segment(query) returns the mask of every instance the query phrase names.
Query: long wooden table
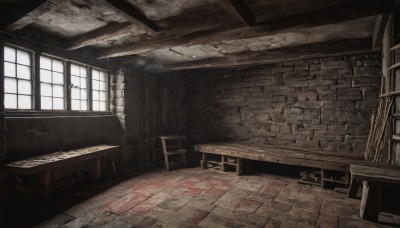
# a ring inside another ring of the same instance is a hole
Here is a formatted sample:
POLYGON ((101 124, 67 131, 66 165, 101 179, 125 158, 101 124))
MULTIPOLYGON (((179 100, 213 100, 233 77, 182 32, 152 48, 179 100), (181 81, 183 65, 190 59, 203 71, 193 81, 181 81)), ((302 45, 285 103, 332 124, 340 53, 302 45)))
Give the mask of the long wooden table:
POLYGON ((345 172, 346 177, 345 184, 348 185, 350 180, 349 169, 350 162, 364 160, 364 152, 346 151, 334 151, 294 148, 296 147, 280 146, 253 143, 249 142, 243 141, 240 142, 219 142, 195 145, 195 151, 202 153, 201 167, 206 168, 208 162, 207 157, 208 154, 216 154, 222 156, 220 164, 222 165, 222 170, 225 165, 237 167, 235 168, 239 176, 242 172, 242 159, 256 160, 284 164, 311 167, 321 169, 321 184, 324 188, 325 181, 333 181, 325 178, 325 171, 330 170, 341 171, 345 172), (234 162, 228 162, 227 157, 236 158, 234 162))
POLYGON ((52 178, 53 170, 60 168, 66 167, 86 161, 91 160, 94 162, 94 177, 97 181, 101 179, 101 158, 110 155, 114 173, 116 172, 113 156, 119 149, 119 146, 109 145, 97 145, 95 146, 87 147, 74 150, 57 152, 41 156, 34 157, 6 164, 5 167, 8 173, 9 187, 9 191, 13 193, 16 191, 16 180, 15 182, 16 175, 38 175, 43 185, 44 190, 47 198, 52 192, 52 178))

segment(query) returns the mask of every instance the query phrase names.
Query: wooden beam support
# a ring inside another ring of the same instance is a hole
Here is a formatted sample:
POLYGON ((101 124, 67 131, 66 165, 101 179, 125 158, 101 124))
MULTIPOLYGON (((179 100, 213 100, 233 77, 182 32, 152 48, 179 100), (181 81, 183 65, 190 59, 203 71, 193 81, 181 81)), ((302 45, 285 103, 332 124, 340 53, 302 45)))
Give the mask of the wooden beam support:
POLYGON ((292 61, 302 59, 318 58, 336 56, 367 53, 373 52, 371 48, 371 39, 362 39, 358 40, 348 40, 314 44, 268 50, 256 52, 245 52, 226 55, 226 57, 215 58, 172 64, 166 67, 171 71, 195 69, 208 68, 222 68, 226 67, 272 63, 286 61, 292 61))
POLYGON ((130 22, 120 23, 114 22, 107 25, 105 26, 88 33, 79 36, 71 40, 67 46, 66 49, 71 50, 73 50, 88 46, 94 45, 99 42, 102 41, 106 40, 115 36, 129 32, 132 29, 136 27, 136 25, 132 25, 130 22))
POLYGON ((247 24, 249 26, 254 26, 256 23, 256 19, 254 15, 246 3, 242 0, 227 0, 233 7, 241 17, 247 24))
POLYGON ((158 32, 160 30, 158 26, 152 21, 149 19, 137 9, 133 6, 124 0, 105 0, 106 3, 114 10, 118 13, 125 16, 126 17, 133 23, 138 23, 142 25, 144 30, 148 33, 151 34, 154 32, 158 32))
POLYGON ((385 30, 389 19, 390 15, 389 13, 386 13, 379 15, 378 18, 377 17, 375 25, 373 32, 372 43, 372 49, 375 50, 381 50, 382 46, 382 42, 385 30))
POLYGON ((58 0, 32 0, 28 1, 21 6, 17 12, 7 15, 7 17, 0 22, 0 27, 5 29, 7 31, 12 32, 21 29, 26 26, 30 24, 38 17, 45 13, 54 9, 66 1, 58 0))
POLYGON ((369 0, 355 0, 348 3, 336 5, 328 8, 316 11, 290 16, 283 18, 277 18, 260 23, 256 26, 230 30, 216 31, 214 30, 174 37, 168 37, 150 40, 142 40, 128 44, 104 49, 99 51, 96 55, 97 58, 109 58, 143 53, 162 48, 171 48, 177 46, 188 46, 202 44, 208 44, 217 42, 242 39, 246 39, 293 31, 295 30, 338 23, 345 21, 356 19, 389 12, 395 8, 385 1, 369 0))

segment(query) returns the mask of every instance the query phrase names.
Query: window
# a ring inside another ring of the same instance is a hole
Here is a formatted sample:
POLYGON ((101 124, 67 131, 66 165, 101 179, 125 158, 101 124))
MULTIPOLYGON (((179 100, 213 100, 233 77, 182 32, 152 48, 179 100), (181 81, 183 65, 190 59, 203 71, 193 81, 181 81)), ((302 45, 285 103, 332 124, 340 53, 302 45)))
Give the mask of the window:
POLYGON ((8 46, 4 46, 4 92, 5 90, 4 99, 4 105, 6 109, 32 109, 32 80, 31 57, 31 53, 20 49, 8 46))
POLYGON ((64 97, 64 64, 62 61, 44 56, 40 56, 40 80, 41 110, 65 110, 64 97))
POLYGON ((74 64, 71 64, 71 86, 70 84, 71 92, 71 110, 75 110, 84 111, 88 110, 88 104, 87 99, 88 101, 87 92, 87 69, 86 67, 74 64))
POLYGON ((104 71, 96 70, 92 70, 92 103, 93 111, 107 111, 107 79, 106 74, 104 71))

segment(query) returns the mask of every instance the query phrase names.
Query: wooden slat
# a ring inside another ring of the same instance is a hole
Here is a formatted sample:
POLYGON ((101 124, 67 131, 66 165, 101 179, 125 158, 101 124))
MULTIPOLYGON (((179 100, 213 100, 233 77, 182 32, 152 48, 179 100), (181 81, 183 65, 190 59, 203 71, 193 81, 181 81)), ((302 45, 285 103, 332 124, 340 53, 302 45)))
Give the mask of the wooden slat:
POLYGON ((392 138, 394 140, 396 140, 400 141, 400 135, 394 134, 393 133, 392 138))
MULTIPOLYGON (((98 52, 96 58, 108 58, 138 54, 162 48, 171 48, 177 46, 189 46, 203 44, 208 44, 217 42, 244 39, 248 39, 258 37, 288 32, 296 31, 296 30, 337 23, 341 22, 389 12, 399 7, 397 6, 393 8, 387 1, 367 0, 356 0, 319 10, 270 20, 258 23, 257 26, 243 28, 231 29, 224 28, 217 30, 212 30, 174 37, 168 37, 156 38, 152 40, 142 40, 131 43, 104 49, 98 52)), ((371 42, 369 47, 371 50, 371 42)))
POLYGON ((105 1, 113 10, 122 15, 123 15, 128 18, 131 22, 136 23, 140 23, 146 31, 150 34, 154 32, 158 32, 159 28, 154 22, 149 19, 137 9, 134 6, 123 0, 105 0, 105 1))
POLYGON ((400 95, 400 91, 391 91, 393 92, 384 93, 386 94, 381 94, 380 97, 395 96, 400 95))
POLYGON ((71 50, 77 49, 80 48, 87 46, 94 45, 97 43, 121 34, 127 33, 130 30, 137 26, 135 26, 128 22, 123 23, 119 23, 115 22, 114 23, 110 23, 110 24, 93 31, 82 35, 75 38, 69 41, 67 46, 66 49, 71 50))
POLYGON ((172 71, 185 70, 204 68, 215 68, 250 65, 265 63, 273 63, 285 61, 292 61, 301 59, 320 58, 325 57, 349 55, 358 53, 360 54, 372 52, 371 45, 371 39, 359 39, 355 40, 347 40, 322 43, 317 43, 305 45, 288 47, 269 50, 265 50, 256 52, 246 52, 227 54, 223 57, 200 60, 167 65, 168 70, 172 71))
POLYGON ((357 179, 371 181, 383 182, 387 182, 399 184, 400 182, 400 166, 387 164, 388 163, 365 162, 352 164, 351 163, 350 168, 351 174, 353 179, 357 179))
POLYGON ((229 2, 238 13, 241 17, 247 24, 249 26, 254 26, 256 23, 256 19, 254 15, 250 9, 247 5, 243 0, 225 0, 229 2))
POLYGON ((388 70, 392 70, 400 67, 400 63, 397 63, 393 65, 386 69, 388 70))
POLYGON ((382 44, 382 42, 387 23, 389 19, 390 15, 389 13, 386 13, 379 15, 378 18, 377 17, 376 22, 373 32, 372 43, 372 49, 375 50, 381 50, 383 42, 382 44))
POLYGON ((54 168, 58 168, 80 162, 104 156, 114 153, 118 151, 119 146, 103 145, 98 145, 96 146, 88 147, 69 151, 57 152, 41 156, 31 158, 10 163, 5 165, 5 168, 9 171, 19 174, 29 175, 46 171, 54 168))

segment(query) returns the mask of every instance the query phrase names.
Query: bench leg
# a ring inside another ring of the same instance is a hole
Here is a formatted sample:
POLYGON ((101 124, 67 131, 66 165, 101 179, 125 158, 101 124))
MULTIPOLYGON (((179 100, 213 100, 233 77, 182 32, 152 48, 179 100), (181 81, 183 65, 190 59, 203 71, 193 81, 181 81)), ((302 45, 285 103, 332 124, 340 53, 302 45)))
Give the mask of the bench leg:
POLYGON ((325 186, 325 170, 323 169, 321 169, 321 186, 324 190, 325 186))
POLYGON ((52 194, 52 178, 51 173, 50 171, 46 171, 40 174, 41 183, 42 182, 45 195, 46 198, 49 199, 51 198, 52 194))
POLYGON ((200 166, 202 169, 206 169, 207 167, 207 154, 206 153, 202 153, 202 160, 200 162, 200 166))
POLYGON ((363 187, 361 203, 360 210, 360 217, 367 220, 374 221, 378 221, 378 217, 380 208, 381 208, 382 196, 382 189, 381 185, 372 183, 369 183, 366 181, 363 182, 363 187))
POLYGON ((237 158, 237 164, 236 171, 238 176, 239 176, 243 174, 242 165, 242 160, 244 159, 240 158, 237 158))
POLYGON ((114 160, 114 155, 112 155, 110 159, 111 159, 111 163, 113 170, 115 176, 117 174, 114 160))
POLYGON ((169 160, 168 156, 169 155, 165 154, 164 155, 165 164, 167 171, 170 171, 169 160))
POLYGON ((187 167, 187 163, 186 154, 184 154, 186 153, 182 154, 182 161, 185 168, 187 167))
POLYGON ((221 171, 224 172, 225 172, 225 163, 224 165, 225 161, 225 156, 223 155, 221 155, 221 171))
POLYGON ((351 179, 348 193, 348 197, 350 198, 354 198, 352 199, 356 198, 358 190, 358 184, 357 180, 356 180, 352 178, 351 179))

